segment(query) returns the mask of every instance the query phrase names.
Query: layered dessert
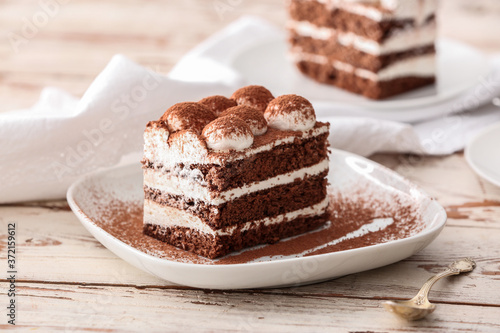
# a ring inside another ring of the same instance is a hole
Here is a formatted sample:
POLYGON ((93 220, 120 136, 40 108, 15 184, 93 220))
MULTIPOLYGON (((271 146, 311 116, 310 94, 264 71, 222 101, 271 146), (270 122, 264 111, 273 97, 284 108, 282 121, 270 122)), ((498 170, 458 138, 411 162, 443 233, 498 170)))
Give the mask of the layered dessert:
POLYGON ((296 65, 302 73, 319 82, 330 84, 373 99, 382 99, 412 90, 435 82, 436 68, 436 53, 435 49, 437 0, 289 0, 290 19, 287 26, 290 33, 291 55, 296 65))
POLYGON ((144 136, 145 141, 143 162, 144 180, 144 233, 150 236, 185 250, 210 258, 216 258, 257 244, 274 243, 281 239, 303 233, 319 227, 327 221, 328 196, 326 191, 328 168, 328 144, 329 124, 316 121, 315 111, 309 101, 297 95, 286 95, 275 98, 266 88, 259 86, 248 86, 238 90, 229 98, 222 96, 211 96, 196 102, 179 103, 171 106, 159 120, 148 123, 144 136))

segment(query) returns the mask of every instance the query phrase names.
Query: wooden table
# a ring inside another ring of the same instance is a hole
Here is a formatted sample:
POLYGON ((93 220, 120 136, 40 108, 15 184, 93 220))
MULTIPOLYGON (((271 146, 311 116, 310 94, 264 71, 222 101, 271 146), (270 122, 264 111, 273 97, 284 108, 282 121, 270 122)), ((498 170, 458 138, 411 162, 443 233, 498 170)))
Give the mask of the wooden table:
MULTIPOLYGON (((7 223, 17 224, 17 329, 44 331, 201 331, 316 332, 320 331, 387 332, 500 331, 500 189, 480 179, 468 168, 461 153, 445 157, 427 157, 379 154, 371 158, 401 173, 422 187, 447 208, 449 222, 437 240, 417 255, 396 264, 314 285, 279 289, 224 291, 199 290, 174 285, 137 270, 108 251, 85 230, 64 201, 11 204, 0 206, 1 279, 0 330, 12 329, 5 315, 7 303, 6 254, 7 223), (424 321, 407 323, 384 311, 380 300, 410 298, 430 275, 442 271, 450 261, 466 256, 474 257, 478 264, 477 269, 468 275, 450 278, 437 284, 431 294, 431 301, 439 305, 436 312, 424 321)), ((280 0, 201 0, 167 1, 56 0, 41 2, 13 0, 1 0, 0 5, 0 29, 5 33, 0 44, 0 111, 29 106, 36 101, 41 89, 48 85, 59 87, 79 96, 115 53, 122 53, 142 64, 167 72, 183 54, 202 40, 243 14, 259 15, 282 25, 286 17, 280 0), (38 22, 31 35, 13 44, 11 32, 21 36, 27 22, 38 22), (52 4, 48 10, 42 3, 52 4)), ((489 52, 500 52, 500 3, 496 0, 444 0, 441 28, 443 35, 462 39, 489 52)))

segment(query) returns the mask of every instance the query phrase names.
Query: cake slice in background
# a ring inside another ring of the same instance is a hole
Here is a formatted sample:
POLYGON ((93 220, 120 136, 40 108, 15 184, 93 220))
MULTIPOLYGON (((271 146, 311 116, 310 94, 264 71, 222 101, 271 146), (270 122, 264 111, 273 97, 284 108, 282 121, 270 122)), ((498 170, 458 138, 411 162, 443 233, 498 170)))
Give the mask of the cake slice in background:
POLYGON ((354 93, 373 99, 382 99, 409 91, 435 82, 436 70, 435 48, 437 0, 289 0, 290 19, 288 23, 292 58, 301 72, 319 82, 331 84, 354 93))
POLYGON ((145 142, 143 163, 145 200, 144 205, 144 230, 146 234, 180 248, 210 258, 214 258, 258 244, 270 243, 318 228, 327 221, 328 198, 326 189, 329 166, 328 147, 329 124, 317 122, 312 104, 304 98, 294 95, 286 95, 274 98, 268 90, 260 86, 247 86, 236 91, 230 99, 223 96, 210 96, 198 102, 178 103, 169 108, 159 120, 150 122, 145 131, 145 142))

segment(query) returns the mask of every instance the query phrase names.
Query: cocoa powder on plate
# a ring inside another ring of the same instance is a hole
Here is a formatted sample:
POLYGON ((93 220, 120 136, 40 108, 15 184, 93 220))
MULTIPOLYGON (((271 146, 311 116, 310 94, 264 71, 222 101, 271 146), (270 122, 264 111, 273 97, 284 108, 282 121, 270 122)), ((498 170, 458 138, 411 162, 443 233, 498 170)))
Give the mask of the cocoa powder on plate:
POLYGON ((274 244, 254 247, 216 260, 207 259, 174 247, 143 234, 142 202, 127 202, 114 200, 103 206, 98 215, 91 218, 95 224, 116 238, 128 245, 147 254, 174 261, 201 264, 240 264, 255 261, 263 261, 277 259, 285 257, 298 257, 309 251, 306 255, 314 255, 347 250, 383 243, 412 236, 423 230, 425 226, 415 204, 411 201, 405 202, 397 197, 380 199, 373 195, 366 195, 361 193, 349 195, 330 193, 330 222, 324 227, 308 233, 280 241, 274 244), (380 230, 367 233, 361 236, 345 239, 333 245, 325 246, 328 242, 334 242, 378 218, 393 218, 393 223, 380 230), (315 251, 310 250, 324 245, 324 247, 315 251))

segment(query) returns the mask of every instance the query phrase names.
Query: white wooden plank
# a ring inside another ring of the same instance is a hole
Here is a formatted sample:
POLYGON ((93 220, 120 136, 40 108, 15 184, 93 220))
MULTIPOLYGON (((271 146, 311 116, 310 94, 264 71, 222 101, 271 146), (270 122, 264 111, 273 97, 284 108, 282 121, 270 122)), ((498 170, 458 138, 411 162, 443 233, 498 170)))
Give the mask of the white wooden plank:
POLYGON ((256 292, 214 292, 170 289, 166 290, 147 288, 114 287, 32 284, 20 284, 18 298, 18 328, 37 328, 49 331, 111 331, 130 332, 145 329, 149 332, 174 331, 225 332, 241 331, 258 332, 373 332, 388 331, 421 332, 462 331, 493 332, 500 330, 500 307, 493 307, 439 304, 436 312, 427 319, 419 322, 408 323, 395 317, 384 310, 378 300, 308 295, 285 295, 256 292))

